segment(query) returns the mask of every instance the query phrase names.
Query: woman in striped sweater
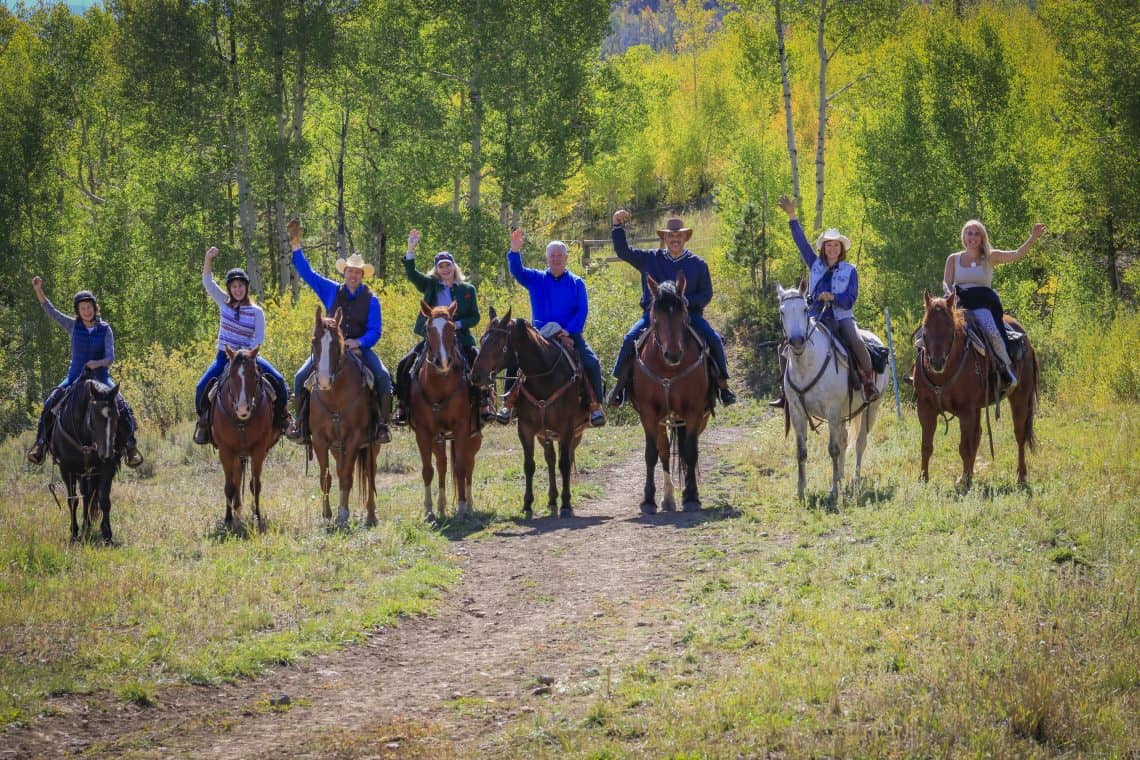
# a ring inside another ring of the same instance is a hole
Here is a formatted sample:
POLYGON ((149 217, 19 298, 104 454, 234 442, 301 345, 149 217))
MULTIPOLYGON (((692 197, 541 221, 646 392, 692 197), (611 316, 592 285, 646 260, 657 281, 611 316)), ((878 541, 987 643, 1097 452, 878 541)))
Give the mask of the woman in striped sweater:
MULTIPOLYGON (((194 443, 205 444, 210 442, 207 394, 211 382, 221 375, 228 363, 226 348, 251 350, 263 343, 265 330, 264 310, 251 302, 248 291, 249 279, 245 271, 239 268, 229 270, 226 275, 226 291, 222 289, 213 278, 212 263, 220 251, 215 247, 210 247, 203 258, 202 283, 208 295, 219 307, 220 322, 215 361, 206 371, 197 384, 195 402, 198 419, 194 434, 194 443)), ((256 363, 273 385, 276 394, 275 405, 275 424, 284 432, 291 422, 287 409, 288 389, 284 376, 259 353, 256 363)))

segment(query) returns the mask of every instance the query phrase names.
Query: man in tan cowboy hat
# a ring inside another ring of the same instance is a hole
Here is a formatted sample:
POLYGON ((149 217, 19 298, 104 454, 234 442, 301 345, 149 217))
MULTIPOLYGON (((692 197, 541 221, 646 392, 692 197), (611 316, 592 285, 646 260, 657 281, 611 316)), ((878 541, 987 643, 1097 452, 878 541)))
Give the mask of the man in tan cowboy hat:
MULTIPOLYGON (((373 440, 380 443, 391 442, 388 426, 392 404, 392 387, 390 374, 373 350, 382 333, 381 309, 378 299, 363 282, 364 278, 373 276, 373 266, 356 253, 336 261, 336 270, 344 276, 343 284, 314 272, 304 255, 301 242, 302 231, 299 220, 293 219, 287 225, 293 251, 292 262, 299 275, 317 295, 327 314, 333 314, 339 307, 343 315, 341 326, 346 338, 345 346, 357 353, 373 375, 373 440)), ((309 394, 304 384, 312 369, 311 355, 294 377, 294 388, 297 400, 296 424, 287 436, 296 442, 309 443, 307 416, 309 394)))
POLYGON ((651 275, 657 282, 676 281, 679 274, 684 273, 687 281, 685 292, 692 325, 708 344, 715 366, 715 381, 719 389, 719 398, 724 405, 734 404, 736 397, 727 384, 729 375, 722 338, 704 318, 702 312, 711 300, 713 293, 709 268, 705 261, 684 246, 692 235, 692 229, 685 227, 682 220, 677 217, 670 218, 663 229, 656 230, 663 247, 653 250, 632 249, 628 244, 624 227, 630 216, 627 210, 618 210, 613 217, 612 242, 618 257, 627 262, 640 272, 643 291, 640 303, 644 313, 625 336, 612 374, 617 380, 608 400, 612 406, 620 406, 624 399, 624 390, 630 378, 636 339, 650 324, 648 310, 652 301, 646 278, 651 275))

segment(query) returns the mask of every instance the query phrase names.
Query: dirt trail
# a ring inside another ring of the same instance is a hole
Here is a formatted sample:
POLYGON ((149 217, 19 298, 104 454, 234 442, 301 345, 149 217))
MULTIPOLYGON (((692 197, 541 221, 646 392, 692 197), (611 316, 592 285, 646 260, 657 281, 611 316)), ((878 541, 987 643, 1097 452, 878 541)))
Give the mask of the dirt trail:
MULTIPOLYGON (((573 699, 592 678, 595 684, 648 650, 676 647, 681 623, 663 621, 658 609, 684 591, 696 547, 709 540, 699 526, 725 516, 725 511, 661 514, 644 519, 637 514, 645 463, 639 450, 628 459, 585 476, 601 486, 606 499, 579 502, 574 520, 538 519, 485 538, 456 541, 453 547, 465 575, 435 616, 408 620, 373 633, 367 642, 335 654, 308 659, 300 666, 279 668, 256 680, 218 687, 179 686, 160 693, 158 705, 146 709, 100 697, 59 699, 52 706, 59 712, 29 728, 0 736, 0 758, 71 754, 264 758, 345 755, 447 756, 484 754, 504 722, 533 711, 537 699, 573 699), (287 709, 271 709, 267 700, 285 694, 291 701, 287 709)), ((741 437, 741 430, 713 427, 702 440, 703 494, 706 510, 712 505, 707 486, 717 480, 715 448, 741 437)))

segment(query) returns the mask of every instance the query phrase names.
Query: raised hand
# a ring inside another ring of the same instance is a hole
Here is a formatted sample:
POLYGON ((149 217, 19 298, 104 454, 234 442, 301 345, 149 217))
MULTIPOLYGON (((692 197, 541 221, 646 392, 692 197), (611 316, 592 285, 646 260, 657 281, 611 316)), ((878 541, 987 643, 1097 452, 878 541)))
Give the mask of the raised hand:
POLYGON ((517 229, 512 230, 510 239, 511 243, 510 250, 514 252, 520 252, 525 238, 524 234, 521 230, 516 228, 517 229))
POLYGON ((624 209, 620 209, 613 214, 613 225, 618 226, 624 224, 631 218, 630 213, 624 209))
POLYGON ((1035 223, 1032 228, 1030 238, 1035 240, 1041 237, 1046 230, 1046 225, 1042 223, 1035 223))
POLYGON ((287 231, 291 245, 295 249, 300 248, 303 232, 299 218, 295 217, 287 223, 287 231))
POLYGON ((216 246, 212 246, 205 252, 205 257, 208 262, 212 262, 219 254, 219 250, 216 246))
POLYGON ((421 238, 421 232, 417 229, 413 228, 408 235, 408 249, 410 252, 414 252, 421 238))
POLYGON ((781 195, 778 201, 779 207, 791 218, 795 218, 795 204, 787 195, 781 195))
POLYGON ((38 293, 42 288, 43 281, 41 277, 37 275, 32 278, 31 282, 32 286, 38 293))

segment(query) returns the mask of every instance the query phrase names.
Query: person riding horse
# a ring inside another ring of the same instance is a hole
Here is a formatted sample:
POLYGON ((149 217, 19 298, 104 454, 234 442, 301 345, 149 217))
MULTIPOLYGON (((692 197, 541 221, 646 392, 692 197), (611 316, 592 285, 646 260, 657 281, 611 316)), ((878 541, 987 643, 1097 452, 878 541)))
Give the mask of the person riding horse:
MULTIPOLYGON (((216 358, 200 379, 195 390, 195 406, 198 416, 193 439, 195 443, 204 445, 210 442, 209 404, 206 398, 211 383, 223 373, 229 362, 226 350, 227 346, 234 351, 242 349, 251 350, 263 344, 265 331, 265 317, 261 307, 251 302, 249 294, 249 277, 242 268, 230 269, 225 275, 226 291, 222 289, 213 278, 212 265, 219 252, 218 248, 211 246, 205 253, 202 271, 202 285, 209 296, 219 307, 219 328, 216 358)), ((269 362, 259 354, 256 360, 257 366, 273 385, 276 394, 274 424, 283 434, 293 425, 288 410, 288 386, 282 374, 269 362)))
POLYGON ((610 406, 619 407, 625 401, 625 389, 631 380, 636 340, 650 325, 649 308, 653 299, 646 279, 651 276, 656 282, 676 281, 680 273, 684 273, 688 284, 685 292, 691 323, 709 347, 715 370, 714 380, 718 387, 721 403, 728 406, 737 400, 728 386, 729 374, 722 337, 703 317, 702 312, 711 300, 713 292, 708 263, 684 247, 694 231, 684 226, 682 219, 674 217, 668 220, 664 229, 656 230, 663 247, 651 250, 635 249, 629 246, 624 226, 631 216, 624 208, 614 213, 611 240, 617 256, 641 272, 642 294, 640 302, 642 315, 625 335, 612 374, 617 379, 608 399, 610 406))
POLYGON ((1029 238, 1017 249, 1012 251, 992 249, 985 226, 979 220, 968 220, 962 228, 961 239, 963 250, 949 255, 945 263, 943 287, 946 294, 956 293, 958 304, 967 311, 983 334, 998 361, 1003 381, 1008 389, 1015 388, 1019 381, 1012 369, 1004 327, 1004 311, 1000 297, 992 287, 993 271, 996 265, 1016 261, 1022 258, 1045 231, 1045 224, 1038 223, 1033 226, 1029 238))
MULTIPOLYGON (((70 386, 78 380, 85 370, 89 370, 95 379, 108 386, 114 385, 108 370, 115 358, 113 333, 109 324, 102 319, 96 298, 90 291, 81 290, 73 298, 74 317, 63 315, 47 298, 42 289, 42 278, 36 275, 32 280, 33 290, 44 311, 71 336, 71 357, 67 376, 47 397, 39 419, 35 443, 27 453, 28 462, 42 464, 54 422, 53 410, 70 386)), ((116 444, 125 450, 125 463, 130 467, 138 467, 144 460, 137 448, 136 434, 137 425, 133 412, 121 394, 116 395, 120 423, 116 435, 116 444)))
MULTIPOLYGON (((788 214, 791 233, 804 263, 809 269, 808 299, 811 305, 809 315, 824 324, 841 337, 855 361, 862 386, 863 401, 870 403, 879 397, 869 351, 859 333, 853 314, 854 305, 858 295, 858 275, 855 266, 846 260, 846 255, 851 246, 851 240, 832 227, 818 237, 814 247, 809 243, 798 219, 793 201, 786 196, 781 196, 777 204, 788 214)), ((780 409, 786 404, 781 383, 781 396, 769 404, 780 409)), ((781 378, 785 373, 786 361, 781 351, 780 362, 781 378)))
MULTIPOLYGON (((521 250, 524 240, 523 231, 516 229, 511 232, 510 248, 507 253, 508 269, 515 280, 527 290, 530 298, 533 325, 548 340, 559 340, 567 349, 575 349, 594 397, 590 404, 590 424, 595 427, 603 426, 606 420, 600 406, 603 395, 600 363, 593 350, 584 339, 582 333, 588 314, 588 298, 585 282, 567 269, 568 249, 564 241, 554 240, 548 243, 545 254, 547 265, 545 270, 527 268, 522 264, 521 250)), ((517 386, 511 383, 504 407, 498 413, 498 421, 503 424, 509 424, 517 386)), ((508 368, 508 377, 517 373, 517 368, 508 368)))
MULTIPOLYGON (((372 440, 378 443, 390 443, 388 424, 392 403, 392 386, 390 374, 373 350, 382 333, 381 310, 379 300, 362 281, 373 275, 373 267, 356 253, 336 261, 336 268, 344 277, 343 284, 315 273, 304 254, 301 241, 302 231, 299 220, 293 219, 288 224, 293 266, 304 281, 316 294, 329 316, 340 310, 343 315, 342 327, 347 348, 355 352, 373 375, 373 421, 372 440)), ((294 377, 294 390, 297 401, 295 422, 286 435, 295 442, 308 444, 311 440, 308 424, 309 392, 305 385, 314 363, 311 355, 294 377)))
MULTIPOLYGON (((415 269, 416 248, 420 240, 420 230, 412 229, 408 237, 408 248, 404 261, 405 276, 422 294, 423 301, 430 307, 445 306, 456 303, 455 323, 458 342, 469 368, 473 365, 477 353, 475 340, 470 329, 480 322, 476 288, 467 282, 463 272, 449 251, 441 251, 434 256, 432 268, 423 275, 415 269)), ((398 363, 395 383, 397 404, 393 424, 407 425, 409 396, 411 387, 411 371, 424 348, 427 318, 420 312, 414 327, 414 333, 422 339, 398 363)), ((495 414, 490 388, 483 393, 480 421, 487 421, 495 414)))

